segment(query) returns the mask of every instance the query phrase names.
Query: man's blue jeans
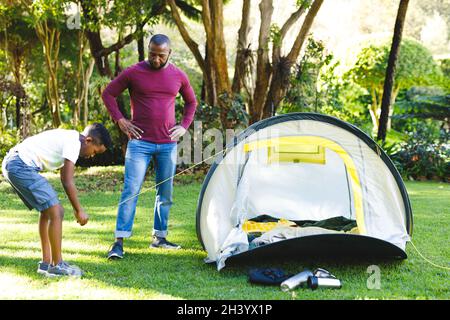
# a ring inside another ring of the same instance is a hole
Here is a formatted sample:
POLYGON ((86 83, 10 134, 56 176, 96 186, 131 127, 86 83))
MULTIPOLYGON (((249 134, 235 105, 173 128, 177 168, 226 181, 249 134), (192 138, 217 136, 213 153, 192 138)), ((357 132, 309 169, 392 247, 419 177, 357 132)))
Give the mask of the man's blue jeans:
POLYGON ((172 204, 173 182, 173 176, 175 173, 177 154, 177 144, 173 143, 157 144, 141 140, 132 139, 128 143, 125 159, 124 189, 123 189, 118 210, 115 238, 129 238, 132 233, 132 228, 134 220, 138 195, 140 191, 151 159, 154 158, 156 175, 156 196, 154 210, 154 222, 153 235, 160 237, 166 237, 168 225, 169 211, 172 204), (164 180, 164 183, 157 185, 164 180))

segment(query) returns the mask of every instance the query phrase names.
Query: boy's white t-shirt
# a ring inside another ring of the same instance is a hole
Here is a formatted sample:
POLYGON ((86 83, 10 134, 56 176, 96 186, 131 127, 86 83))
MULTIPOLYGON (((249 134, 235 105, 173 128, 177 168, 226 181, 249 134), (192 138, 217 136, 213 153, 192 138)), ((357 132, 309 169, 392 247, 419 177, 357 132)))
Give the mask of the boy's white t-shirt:
POLYGON ((79 137, 79 132, 74 130, 56 129, 45 131, 34 136, 29 137, 15 147, 18 152, 20 157, 25 164, 32 166, 36 166, 40 168, 40 170, 55 170, 61 168, 64 164, 64 159, 67 159, 75 164, 79 156, 81 144, 79 137))

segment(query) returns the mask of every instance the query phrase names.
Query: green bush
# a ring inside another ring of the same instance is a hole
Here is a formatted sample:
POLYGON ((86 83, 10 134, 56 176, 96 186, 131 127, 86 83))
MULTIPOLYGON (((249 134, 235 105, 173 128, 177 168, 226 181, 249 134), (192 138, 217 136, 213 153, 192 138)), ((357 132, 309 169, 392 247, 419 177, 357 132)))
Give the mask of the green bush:
MULTIPOLYGON (((430 119, 438 121, 447 121, 448 116, 450 113, 450 94, 446 94, 442 89, 434 87, 412 87, 412 88, 399 94, 399 96, 394 106, 395 113, 392 117, 393 120, 392 127, 398 130, 404 130, 404 126, 408 124, 411 119, 430 119)), ((406 131, 411 131, 411 129, 407 129, 406 131)))
POLYGON ((335 61, 333 53, 327 49, 323 42, 310 37, 306 47, 305 53, 299 62, 294 66, 290 81, 290 86, 283 101, 278 113, 282 114, 293 112, 313 112, 326 114, 354 124, 366 132, 370 134, 372 129, 365 106, 370 103, 370 98, 365 95, 364 89, 354 84, 352 80, 348 77, 341 77, 336 70, 339 66, 339 62, 335 61))
POLYGON ((1 132, 0 137, 0 163, 2 162, 4 157, 6 156, 7 152, 19 142, 20 142, 20 136, 18 130, 14 130, 12 129, 5 131, 1 132))
MULTIPOLYGON (((438 83, 442 76, 442 70, 434 60, 428 49, 415 40, 408 39, 404 39, 401 44, 395 75, 395 86, 401 89, 419 85, 429 85, 438 83)), ((390 42, 385 42, 379 45, 370 45, 362 49, 354 66, 349 72, 349 74, 355 82, 370 91, 374 90, 382 92, 390 49, 390 42)))
MULTIPOLYGON (((381 104, 386 73, 387 64, 391 46, 389 41, 384 41, 379 43, 371 44, 361 50, 353 67, 343 76, 366 90, 366 94, 370 99, 366 105, 368 109, 373 126, 373 130, 372 134, 376 134, 378 130, 379 117, 381 112, 381 104)), ((400 52, 398 57, 393 90, 392 101, 396 101, 398 94, 414 86, 444 86, 444 77, 441 69, 427 48, 415 40, 404 39, 401 44, 400 52)))
POLYGON ((342 106, 339 100, 340 86, 339 80, 335 74, 335 70, 339 63, 333 61, 334 55, 328 51, 323 42, 310 37, 308 40, 305 53, 299 62, 293 68, 290 81, 290 85, 282 104, 279 113, 302 112, 324 112, 324 108, 341 109, 342 106))
POLYGON ((418 123, 414 132, 409 132, 406 142, 400 144, 401 150, 391 155, 391 157, 404 178, 411 178, 417 180, 433 179, 448 182, 450 181, 450 131, 442 128, 437 133, 434 128, 423 123, 418 123))

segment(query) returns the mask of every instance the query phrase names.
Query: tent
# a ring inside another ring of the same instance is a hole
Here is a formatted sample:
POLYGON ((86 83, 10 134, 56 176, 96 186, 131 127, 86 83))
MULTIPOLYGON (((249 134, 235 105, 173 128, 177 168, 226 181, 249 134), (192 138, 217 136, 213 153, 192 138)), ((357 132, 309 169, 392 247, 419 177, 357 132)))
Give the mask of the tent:
POLYGON ((389 157, 371 138, 355 126, 330 116, 312 113, 291 113, 266 119, 254 124, 235 137, 221 156, 216 159, 205 178, 199 197, 196 216, 197 237, 208 254, 205 262, 216 262, 219 270, 230 263, 248 259, 321 256, 375 257, 393 259, 406 259, 405 247, 412 234, 413 222, 410 202, 401 177, 389 157), (341 221, 353 228, 328 228, 324 223, 341 221), (249 232, 254 225, 270 230, 259 234, 249 232), (255 235, 257 240, 251 238, 255 235))

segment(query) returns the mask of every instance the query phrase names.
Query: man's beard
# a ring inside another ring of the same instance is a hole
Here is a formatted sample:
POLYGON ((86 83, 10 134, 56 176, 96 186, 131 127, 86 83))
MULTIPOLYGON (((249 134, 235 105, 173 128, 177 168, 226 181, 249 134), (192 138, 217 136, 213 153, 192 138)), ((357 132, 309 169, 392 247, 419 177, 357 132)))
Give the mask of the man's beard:
POLYGON ((159 67, 155 67, 150 61, 148 62, 151 68, 155 70, 159 70, 163 68, 168 64, 169 60, 168 58, 165 63, 161 64, 159 67))

